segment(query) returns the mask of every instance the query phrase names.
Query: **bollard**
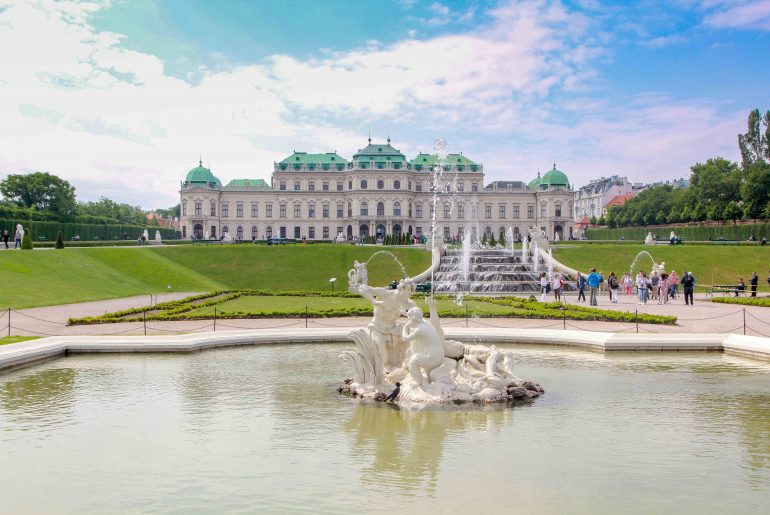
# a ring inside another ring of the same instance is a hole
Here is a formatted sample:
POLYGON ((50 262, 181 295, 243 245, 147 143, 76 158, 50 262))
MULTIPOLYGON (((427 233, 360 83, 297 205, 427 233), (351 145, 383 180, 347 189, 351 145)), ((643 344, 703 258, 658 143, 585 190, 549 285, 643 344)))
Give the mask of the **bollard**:
POLYGON ((308 308, 306 304, 305 311, 305 328, 309 327, 308 326, 308 308))
POLYGON ((146 313, 146 309, 143 313, 144 332, 145 337, 147 334, 147 329, 146 320, 147 322, 146 313))
POLYGON ((744 306, 743 311, 743 335, 746 335, 746 310, 744 306))
POLYGON ((214 306, 214 314, 213 327, 213 331, 216 332, 217 311, 217 307, 215 306, 214 306))
POLYGON ((636 333, 640 332, 639 331, 638 318, 638 310, 639 309, 635 310, 635 315, 636 333))

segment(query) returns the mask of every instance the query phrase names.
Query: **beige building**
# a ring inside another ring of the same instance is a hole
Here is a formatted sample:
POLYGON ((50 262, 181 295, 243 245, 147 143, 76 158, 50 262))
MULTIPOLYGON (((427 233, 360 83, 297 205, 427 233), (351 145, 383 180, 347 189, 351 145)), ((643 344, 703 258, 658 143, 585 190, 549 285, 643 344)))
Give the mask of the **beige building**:
MULTIPOLYGON (((437 159, 435 155, 421 154, 410 160, 388 142, 381 144, 372 143, 370 138, 368 145, 356 153, 349 161, 334 152, 319 154, 296 152, 275 164, 270 185, 261 179, 237 179, 224 185, 201 163, 188 173, 180 188, 182 238, 215 239, 228 235, 236 240, 250 240, 276 237, 316 240, 332 240, 341 232, 348 240, 368 236, 400 235, 406 233, 418 236, 429 233, 434 205, 432 190, 437 159)), ((565 174, 555 168, 527 184, 519 181, 495 181, 485 186, 483 167, 461 154, 449 154, 436 182, 439 192, 436 203, 438 235, 447 238, 461 238, 465 231, 492 233, 497 238, 500 231, 511 227, 515 238, 523 236, 529 226, 540 227, 550 237, 569 238, 573 233, 573 193, 565 174)))

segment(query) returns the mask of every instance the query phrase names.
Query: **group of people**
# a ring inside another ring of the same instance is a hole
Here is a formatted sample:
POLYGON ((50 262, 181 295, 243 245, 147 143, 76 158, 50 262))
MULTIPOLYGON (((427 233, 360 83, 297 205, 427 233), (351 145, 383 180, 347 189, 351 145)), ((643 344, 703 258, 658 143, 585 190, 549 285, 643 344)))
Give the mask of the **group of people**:
MULTIPOLYGON (((610 303, 618 304, 618 295, 621 290, 627 295, 631 295, 636 286, 640 306, 646 304, 651 300, 657 300, 659 304, 665 304, 680 296, 680 285, 685 299, 685 304, 689 305, 693 304, 696 280, 692 272, 686 272, 680 277, 674 270, 670 273, 654 271, 649 274, 641 270, 634 278, 630 273, 626 272, 620 278, 612 271, 606 278, 593 267, 588 275, 578 274, 575 284, 578 293, 577 302, 586 302, 586 289, 589 294, 588 302, 592 306, 598 306, 598 294, 606 288, 609 293, 610 303)), ((550 274, 540 273, 541 302, 545 301, 546 295, 552 291, 556 301, 561 301, 566 277, 559 273, 550 274)), ((770 284, 770 275, 767 282, 770 284)))
MULTIPOLYGON (((24 232, 20 225, 18 225, 14 236, 14 249, 20 248, 22 244, 23 232, 24 232)), ((7 249, 9 249, 9 241, 10 235, 7 229, 5 229, 2 234, 4 246, 7 249)))

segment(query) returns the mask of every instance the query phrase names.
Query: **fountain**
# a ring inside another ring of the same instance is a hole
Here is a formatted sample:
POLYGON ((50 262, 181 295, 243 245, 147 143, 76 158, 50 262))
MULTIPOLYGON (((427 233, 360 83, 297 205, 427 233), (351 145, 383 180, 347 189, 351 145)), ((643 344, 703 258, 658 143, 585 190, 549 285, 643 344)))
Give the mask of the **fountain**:
POLYGON ((514 253, 514 242, 513 231, 510 225, 507 229, 506 234, 506 243, 510 245, 510 252, 513 257, 514 253))
POLYGON ((654 259, 649 252, 645 251, 640 251, 635 257, 630 267, 630 272, 633 278, 633 272, 640 257, 645 256, 649 258, 652 263, 651 273, 654 272, 658 272, 659 274, 665 271, 665 262, 658 264, 654 259))
POLYGON ((462 403, 470 402, 489 403, 528 401, 541 395, 544 391, 538 384, 519 379, 513 372, 513 352, 490 346, 465 344, 446 338, 441 327, 435 301, 432 296, 425 299, 430 311, 430 321, 423 319, 423 311, 410 298, 414 290, 414 282, 409 278, 401 280, 395 290, 364 285, 358 285, 358 292, 374 306, 374 315, 367 328, 352 331, 348 337, 356 343, 357 348, 345 350, 340 356, 348 360, 354 367, 354 378, 345 380, 338 390, 342 394, 384 402, 389 395, 401 404, 462 403), (400 318, 405 311, 409 320, 402 324, 400 318))

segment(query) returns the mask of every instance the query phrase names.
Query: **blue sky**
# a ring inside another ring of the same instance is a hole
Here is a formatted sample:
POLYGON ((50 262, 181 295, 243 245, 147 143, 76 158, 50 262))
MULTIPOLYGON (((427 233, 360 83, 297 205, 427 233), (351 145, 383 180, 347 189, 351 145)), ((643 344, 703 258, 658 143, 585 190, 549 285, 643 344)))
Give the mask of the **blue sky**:
POLYGON ((451 149, 484 163, 487 180, 529 180, 556 162, 576 186, 613 173, 650 181, 688 176, 690 165, 717 155, 738 160, 737 134, 744 131, 749 110, 770 108, 770 0, 683 0, 626 2, 576 1, 423 2, 419 1, 164 1, 142 0, 98 2, 0 0, 0 157, 0 175, 44 169, 70 180, 85 201, 102 195, 148 208, 171 205, 178 200, 178 184, 201 153, 219 179, 269 178, 274 164, 295 149, 316 152, 336 150, 348 157, 365 144, 369 130, 377 141, 387 137, 408 156, 431 149, 436 138, 446 138, 451 149))

